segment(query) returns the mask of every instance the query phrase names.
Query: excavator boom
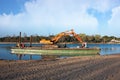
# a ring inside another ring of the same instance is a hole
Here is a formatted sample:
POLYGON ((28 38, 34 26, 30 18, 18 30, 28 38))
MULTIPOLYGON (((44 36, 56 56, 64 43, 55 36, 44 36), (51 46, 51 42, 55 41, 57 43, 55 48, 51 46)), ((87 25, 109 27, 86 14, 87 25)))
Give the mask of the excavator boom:
POLYGON ((63 32, 61 33, 60 33, 53 38, 52 39, 51 41, 54 43, 56 43, 61 37, 65 35, 65 33, 63 32))
POLYGON ((75 33, 73 29, 71 29, 71 30, 63 32, 62 32, 58 34, 53 38, 50 40, 46 40, 44 39, 39 42, 43 43, 45 42, 48 43, 46 42, 50 43, 54 43, 52 44, 57 43, 58 40, 63 36, 69 35, 73 35, 80 43, 84 43, 83 42, 79 35, 75 33))

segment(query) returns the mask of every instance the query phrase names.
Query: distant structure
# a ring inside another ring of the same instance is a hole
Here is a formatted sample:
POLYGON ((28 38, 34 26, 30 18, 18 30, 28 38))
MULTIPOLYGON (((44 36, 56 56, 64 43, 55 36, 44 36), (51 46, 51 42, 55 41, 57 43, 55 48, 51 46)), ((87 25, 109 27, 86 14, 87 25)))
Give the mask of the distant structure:
POLYGON ((108 43, 120 43, 120 41, 118 40, 113 39, 108 43))

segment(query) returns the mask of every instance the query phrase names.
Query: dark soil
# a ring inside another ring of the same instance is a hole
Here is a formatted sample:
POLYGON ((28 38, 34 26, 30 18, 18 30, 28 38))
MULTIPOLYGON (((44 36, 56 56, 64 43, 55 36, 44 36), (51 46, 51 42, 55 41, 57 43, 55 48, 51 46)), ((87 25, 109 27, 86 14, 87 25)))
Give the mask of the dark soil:
POLYGON ((0 80, 120 80, 120 55, 110 55, 108 56, 92 56, 84 57, 86 56, 76 57, 68 58, 64 59, 48 60, 30 60, 26 61, 22 60, 13 61, 5 60, 0 60, 0 80))

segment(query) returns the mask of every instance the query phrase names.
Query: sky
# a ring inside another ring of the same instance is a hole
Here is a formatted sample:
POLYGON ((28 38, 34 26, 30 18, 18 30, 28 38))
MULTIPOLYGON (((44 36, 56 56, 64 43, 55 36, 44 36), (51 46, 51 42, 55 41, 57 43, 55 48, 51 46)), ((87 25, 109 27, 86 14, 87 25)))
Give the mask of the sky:
POLYGON ((48 35, 55 34, 68 30, 75 29, 73 30, 77 33, 84 33, 88 35, 93 35, 98 34, 104 36, 104 35, 120 37, 120 0, 0 0, 0 37, 2 37, 8 35, 19 35, 19 32, 26 33, 27 35, 31 35, 35 34, 40 35, 48 35))

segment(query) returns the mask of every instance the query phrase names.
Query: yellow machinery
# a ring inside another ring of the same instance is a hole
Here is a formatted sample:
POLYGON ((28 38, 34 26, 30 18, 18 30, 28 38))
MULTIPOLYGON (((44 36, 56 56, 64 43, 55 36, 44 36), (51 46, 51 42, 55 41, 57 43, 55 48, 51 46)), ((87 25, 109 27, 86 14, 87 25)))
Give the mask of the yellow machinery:
POLYGON ((39 41, 41 42, 39 43, 46 44, 53 44, 57 43, 58 40, 63 36, 69 35, 73 35, 80 43, 84 43, 83 42, 79 35, 75 33, 73 29, 71 29, 71 30, 63 32, 62 32, 58 34, 53 38, 50 40, 43 39, 39 41))
POLYGON ((39 41, 41 42, 39 43, 44 44, 52 44, 54 43, 49 40, 43 39, 39 41))

